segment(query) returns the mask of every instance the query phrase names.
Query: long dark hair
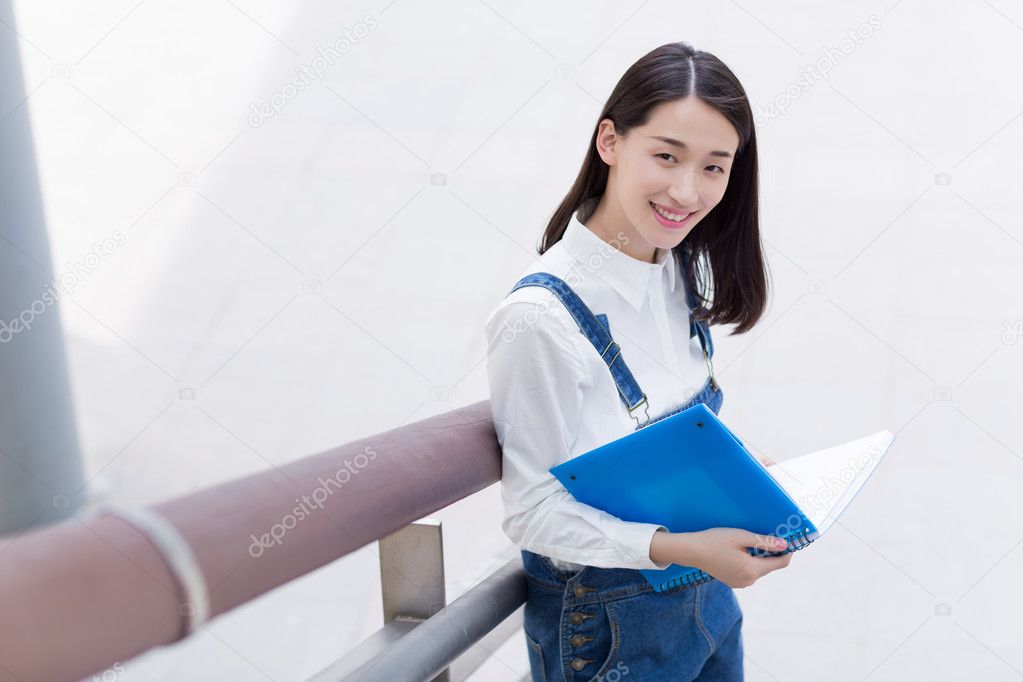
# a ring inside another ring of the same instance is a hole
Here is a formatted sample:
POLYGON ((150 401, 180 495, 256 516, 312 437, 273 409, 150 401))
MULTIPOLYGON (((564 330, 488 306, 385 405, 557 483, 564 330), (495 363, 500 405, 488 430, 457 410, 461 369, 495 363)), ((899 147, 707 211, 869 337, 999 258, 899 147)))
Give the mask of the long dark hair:
POLYGON ((696 50, 682 41, 655 48, 630 67, 616 85, 599 115, 582 167, 574 183, 551 217, 538 250, 540 255, 561 239, 573 214, 586 201, 604 194, 610 170, 595 150, 600 120, 611 119, 619 136, 647 123, 655 105, 694 95, 727 117, 739 135, 739 143, 723 198, 672 251, 680 263, 689 262, 687 287, 697 295, 696 317, 712 324, 737 324, 731 335, 748 332, 763 315, 767 298, 767 274, 759 232, 757 147, 752 112, 744 89, 732 71, 712 53, 696 50))

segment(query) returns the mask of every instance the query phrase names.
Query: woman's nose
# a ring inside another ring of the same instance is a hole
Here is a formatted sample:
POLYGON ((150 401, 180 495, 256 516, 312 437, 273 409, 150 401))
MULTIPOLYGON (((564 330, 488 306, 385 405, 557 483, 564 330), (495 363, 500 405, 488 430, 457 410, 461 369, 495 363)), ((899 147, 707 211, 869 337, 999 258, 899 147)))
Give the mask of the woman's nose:
POLYGON ((672 185, 668 192, 669 196, 683 206, 691 206, 698 197, 698 180, 695 174, 687 173, 680 183, 672 185))

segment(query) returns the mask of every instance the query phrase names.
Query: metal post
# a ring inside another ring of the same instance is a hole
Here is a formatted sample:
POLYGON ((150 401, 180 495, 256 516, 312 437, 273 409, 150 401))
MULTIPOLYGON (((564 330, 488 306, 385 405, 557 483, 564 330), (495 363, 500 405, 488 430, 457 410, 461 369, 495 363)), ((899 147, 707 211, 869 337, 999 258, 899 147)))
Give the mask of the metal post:
MULTIPOLYGON (((0 535, 69 517, 83 501, 83 475, 71 401, 67 368, 40 191, 17 35, 10 26, 0 28, 0 535)), ((0 0, 0 15, 14 16, 10 0, 0 0)))
POLYGON ((517 556, 450 605, 446 605, 441 524, 437 519, 423 518, 379 540, 384 626, 345 653, 344 657, 318 672, 308 682, 358 682, 382 680, 396 681, 465 682, 476 672, 508 638, 521 631, 526 588, 521 558, 517 556))
MULTIPOLYGON (((483 641, 504 620, 521 611, 527 595, 527 587, 520 557, 515 557, 455 601, 393 642, 387 649, 372 659, 338 677, 316 677, 317 682, 322 678, 355 682, 419 682, 432 679, 447 668, 455 680, 469 679, 455 672, 452 664, 467 653, 473 645, 483 641)), ((484 648, 488 656, 495 649, 495 641, 484 648)), ((486 656, 473 655, 474 665, 478 665, 486 656)), ((521 620, 513 624, 520 628, 521 620)))
MULTIPOLYGON (((442 524, 437 519, 422 519, 380 540, 379 551, 384 624, 397 620, 417 625, 424 622, 446 606, 446 600, 443 555, 442 524)), ((441 671, 431 682, 449 682, 448 671, 441 671)))

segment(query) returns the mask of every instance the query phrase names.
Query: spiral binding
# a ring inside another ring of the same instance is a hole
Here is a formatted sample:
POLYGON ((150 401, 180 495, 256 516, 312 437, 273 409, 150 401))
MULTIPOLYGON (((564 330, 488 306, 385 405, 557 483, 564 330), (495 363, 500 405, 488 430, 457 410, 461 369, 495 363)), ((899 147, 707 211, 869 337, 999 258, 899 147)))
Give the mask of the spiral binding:
POLYGON ((661 593, 671 593, 681 591, 709 581, 714 578, 705 572, 698 569, 684 575, 666 582, 662 583, 657 591, 661 593))
MULTIPOLYGON (((681 591, 712 580, 712 576, 701 570, 697 569, 684 575, 666 582, 661 583, 657 591, 661 593, 671 593, 681 591)), ((810 538, 807 530, 802 530, 784 537, 788 544, 788 548, 782 551, 774 552, 753 548, 748 550, 752 556, 767 557, 781 556, 791 551, 797 551, 811 544, 817 538, 810 538)))

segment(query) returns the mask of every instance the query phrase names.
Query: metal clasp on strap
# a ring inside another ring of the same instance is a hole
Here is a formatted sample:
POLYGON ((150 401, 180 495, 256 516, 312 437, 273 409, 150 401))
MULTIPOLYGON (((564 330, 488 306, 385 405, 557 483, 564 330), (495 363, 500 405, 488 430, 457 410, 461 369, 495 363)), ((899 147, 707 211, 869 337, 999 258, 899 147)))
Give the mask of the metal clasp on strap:
POLYGON ((644 392, 642 399, 635 405, 627 410, 632 418, 636 420, 638 426, 642 426, 650 420, 648 409, 647 395, 644 392), (641 405, 644 406, 644 418, 641 423, 637 416, 633 414, 633 411, 638 409, 641 405))
POLYGON ((713 367, 710 355, 704 349, 704 354, 708 367, 709 375, 711 386, 714 390, 718 390, 718 385, 715 378, 714 374, 713 367))

